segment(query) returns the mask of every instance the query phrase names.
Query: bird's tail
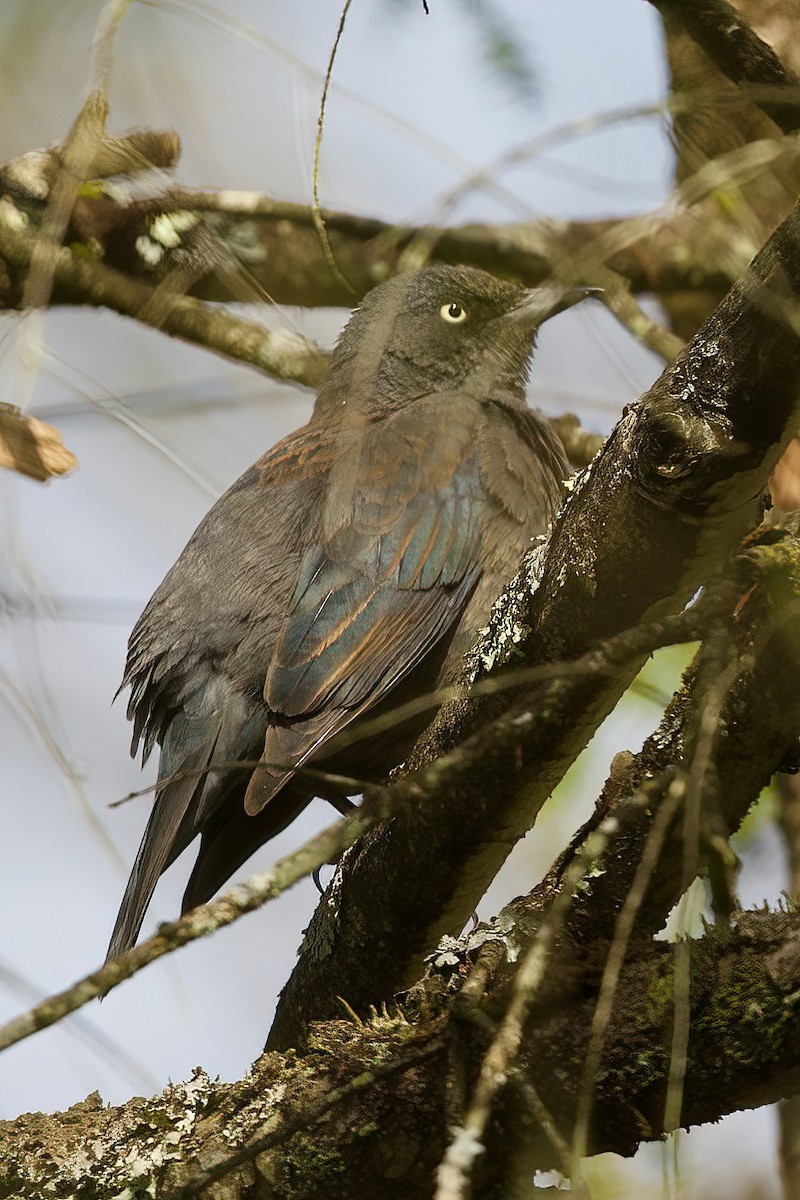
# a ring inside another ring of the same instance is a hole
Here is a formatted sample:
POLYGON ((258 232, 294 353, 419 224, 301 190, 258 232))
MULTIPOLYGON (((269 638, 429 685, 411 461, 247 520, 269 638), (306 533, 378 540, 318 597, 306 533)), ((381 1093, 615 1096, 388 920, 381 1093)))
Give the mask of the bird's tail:
POLYGON ((283 831, 306 808, 310 798, 308 789, 289 783, 255 816, 248 815, 244 809, 241 793, 230 799, 203 831, 199 854, 186 888, 182 906, 183 912, 208 901, 227 881, 234 872, 247 861, 256 850, 283 831))
POLYGON ((267 806, 275 802, 284 785, 290 780, 296 770, 310 754, 309 749, 298 758, 297 736, 292 728, 275 725, 267 728, 264 751, 258 766, 253 772, 247 787, 244 806, 246 812, 251 818, 259 814, 267 806))
POLYGON ((203 781, 193 773, 192 777, 168 784, 159 792, 126 887, 107 952, 107 961, 123 954, 134 945, 157 882, 161 874, 192 840, 196 833, 194 822, 191 818, 194 798, 203 781))

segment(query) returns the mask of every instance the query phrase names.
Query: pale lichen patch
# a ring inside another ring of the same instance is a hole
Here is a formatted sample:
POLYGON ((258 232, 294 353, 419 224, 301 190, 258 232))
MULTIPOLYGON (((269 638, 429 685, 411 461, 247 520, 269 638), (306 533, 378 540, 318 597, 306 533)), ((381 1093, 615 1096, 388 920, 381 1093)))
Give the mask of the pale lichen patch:
POLYGON ((165 248, 146 235, 141 235, 136 238, 135 245, 136 251, 144 261, 150 266, 157 266, 165 254, 165 248))

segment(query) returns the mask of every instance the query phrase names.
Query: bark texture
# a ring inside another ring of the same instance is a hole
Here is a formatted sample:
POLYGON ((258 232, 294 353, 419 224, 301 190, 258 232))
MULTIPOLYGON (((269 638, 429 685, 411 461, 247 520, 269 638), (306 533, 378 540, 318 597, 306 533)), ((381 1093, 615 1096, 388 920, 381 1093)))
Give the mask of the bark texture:
MULTIPOLYGON (((307 1056, 265 1054, 247 1078, 235 1084, 214 1083, 199 1068, 193 1079, 151 1099, 136 1099, 119 1108, 105 1108, 96 1094, 61 1115, 30 1114, 0 1125, 0 1196, 3 1200, 60 1197, 179 1200, 195 1194, 218 1200, 305 1200, 328 1195, 347 1200, 426 1200, 434 1194, 435 1171, 459 1111, 459 1082, 473 1079, 486 1043, 486 1030, 468 1025, 455 1042, 450 1030, 458 972, 433 975, 406 1003, 409 1024, 400 1010, 359 1027, 339 1020, 315 1028, 307 1056)), ((741 913, 729 937, 711 935, 692 945, 691 1038, 683 1122, 687 1126, 793 1093, 800 1082, 800 1022, 792 997, 800 986, 800 925, 795 914, 741 913)), ((521 1056, 493 1120, 476 1173, 474 1195, 482 1200, 507 1200, 516 1194, 521 1162, 507 1151, 516 1146, 528 1171, 564 1165, 526 1098, 526 1085, 533 1085, 562 1137, 570 1139, 604 946, 581 960, 562 955, 526 1027, 521 1056)), ((641 1141, 662 1137, 673 998, 673 952, 667 944, 639 943, 629 955, 605 1045, 590 1142, 591 1152, 632 1153, 641 1141)), ((505 989, 513 985, 513 967, 501 969, 487 996, 489 1006, 503 1007, 505 989)), ((513 929, 502 944, 520 949, 513 929)))

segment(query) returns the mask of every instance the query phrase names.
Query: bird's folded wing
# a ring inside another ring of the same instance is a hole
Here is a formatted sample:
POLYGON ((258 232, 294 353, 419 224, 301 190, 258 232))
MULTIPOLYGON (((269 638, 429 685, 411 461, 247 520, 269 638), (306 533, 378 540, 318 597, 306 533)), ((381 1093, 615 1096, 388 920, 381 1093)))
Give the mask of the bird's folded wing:
POLYGON ((396 463, 394 499, 363 488, 359 505, 325 545, 314 547, 305 556, 290 610, 280 633, 266 682, 265 699, 274 719, 267 735, 263 768, 254 774, 247 793, 247 811, 258 812, 292 771, 357 716, 383 699, 422 659, 459 618, 480 575, 480 537, 485 514, 478 462, 469 452, 447 476, 419 485, 417 473, 396 463))

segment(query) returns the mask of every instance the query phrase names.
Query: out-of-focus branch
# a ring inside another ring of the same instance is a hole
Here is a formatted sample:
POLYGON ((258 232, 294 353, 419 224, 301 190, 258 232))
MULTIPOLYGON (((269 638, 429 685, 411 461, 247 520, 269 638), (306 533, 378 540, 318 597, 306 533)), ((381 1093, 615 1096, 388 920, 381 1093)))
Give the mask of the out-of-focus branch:
MULTIPOLYGON (((116 175, 146 173, 155 169, 168 169, 174 166, 180 155, 180 139, 174 131, 134 130, 118 137, 105 134, 95 148, 86 170, 86 178, 94 180, 106 179, 116 175)), ((60 142, 50 147, 26 153, 0 166, 0 192, 7 192, 20 198, 41 201, 46 200, 63 163, 64 148, 60 142)))
POLYGON ((132 0, 106 0, 99 15, 91 50, 91 89, 61 148, 61 163, 53 178, 24 285, 23 307, 39 307, 47 304, 51 294, 54 264, 71 216, 78 186, 87 177, 93 163, 101 156, 108 110, 108 88, 110 83, 114 40, 119 25, 132 0))
MULTIPOLYGON (((61 247, 51 264, 53 281, 61 299, 104 306, 187 341, 204 346, 234 360, 251 364, 276 378, 316 386, 324 374, 326 359, 314 344, 296 333, 281 329, 271 330, 193 298, 180 295, 127 275, 91 258, 61 247)), ((26 222, 17 208, 7 200, 0 203, 0 256, 12 270, 24 274, 30 269, 38 239, 27 231, 26 222)))
MULTIPOLYGON (((255 194, 229 193, 195 193, 188 189, 176 189, 161 196, 122 207, 107 198, 86 196, 77 203, 74 218, 76 240, 90 244, 97 240, 108 263, 146 277, 163 273, 201 238, 216 245, 221 254, 218 260, 206 254, 204 272, 191 284, 190 293, 203 299, 244 301, 265 297, 282 304, 351 307, 354 295, 330 272, 307 209, 255 194), (186 224, 182 229, 168 219, 178 213, 186 224), (158 241, 165 229, 170 245, 158 241)), ((688 213, 683 221, 671 207, 669 217, 650 214, 637 218, 566 222, 551 221, 464 225, 425 230, 428 261, 474 265, 533 287, 555 275, 561 263, 601 262, 625 279, 634 292, 662 293, 702 285, 721 293, 730 283, 729 252, 720 264, 709 246, 709 228, 699 228, 688 213)), ((407 247, 421 234, 418 227, 392 225, 375 219, 322 210, 334 254, 358 297, 398 270, 407 247)), ((16 304, 13 293, 4 300, 7 307, 16 304)))
POLYGON ((733 82, 744 87, 748 95, 775 123, 785 134, 800 129, 800 77, 786 67, 772 48, 753 31, 737 9, 725 0, 649 0, 665 17, 678 21, 720 70, 733 82))
POLYGON ((570 463, 578 469, 587 466, 601 449, 605 439, 603 435, 593 433, 583 428, 578 417, 571 413, 567 413, 562 415, 550 418, 550 422, 561 440, 570 463))
MULTIPOLYGON (((743 172, 764 171, 779 150, 766 143, 761 151, 731 156, 697 179, 685 183, 663 211, 632 218, 578 222, 540 221, 438 228, 395 225, 346 213, 322 211, 334 254, 358 297, 399 268, 409 247, 422 236, 430 261, 473 264, 533 286, 568 269, 571 278, 585 272, 583 282, 593 283, 593 272, 606 266, 635 292, 653 292, 663 296, 685 288, 703 288, 720 294, 743 265, 741 253, 720 230, 696 221, 687 206, 743 172)), ((157 282, 191 265, 191 274, 180 282, 194 297, 217 301, 265 299, 306 306, 352 306, 353 295, 328 268, 309 210, 301 205, 279 202, 258 193, 196 191, 175 186, 145 198, 125 195, 124 187, 89 183, 76 195, 67 237, 72 245, 129 275, 157 282)), ((30 198, 41 195, 49 169, 35 166, 44 154, 50 164, 58 159, 57 148, 18 159, 7 167, 6 189, 33 226, 38 218, 30 198)), ((22 305, 22 290, 10 280, 0 283, 0 303, 8 309, 22 305)), ((177 148, 172 134, 153 135, 156 153, 164 160, 177 148)), ((92 296, 55 293, 54 303, 94 303, 92 296)))

